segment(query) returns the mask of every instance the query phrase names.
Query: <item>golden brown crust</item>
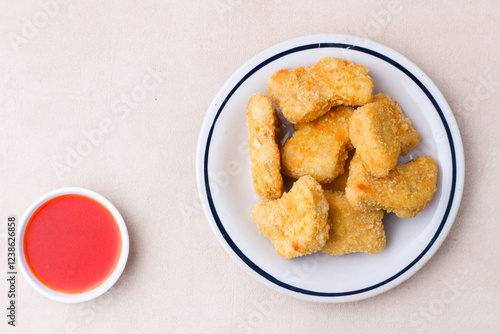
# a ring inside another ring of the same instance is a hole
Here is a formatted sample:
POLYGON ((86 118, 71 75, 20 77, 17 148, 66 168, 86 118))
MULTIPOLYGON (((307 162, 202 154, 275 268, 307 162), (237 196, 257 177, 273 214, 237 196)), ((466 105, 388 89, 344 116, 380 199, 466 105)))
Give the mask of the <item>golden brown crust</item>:
POLYGON ((362 65, 356 65, 351 62, 335 58, 323 58, 316 64, 305 68, 300 67, 293 70, 283 69, 273 74, 268 80, 268 90, 273 100, 291 123, 304 123, 309 122, 323 115, 334 106, 352 106, 363 105, 371 100, 374 84, 373 80, 368 75, 368 70, 362 65))
POLYGON ((388 95, 379 94, 374 97, 373 101, 357 109, 351 118, 349 125, 349 134, 352 143, 368 171, 373 175, 379 177, 384 177, 388 175, 390 170, 396 166, 399 155, 404 155, 410 152, 410 150, 418 144, 420 138, 417 131, 412 127, 411 122, 402 112, 396 101, 392 100, 388 95))
POLYGON ((437 176, 438 170, 436 162, 430 157, 425 156, 417 158, 403 165, 397 164, 395 168, 391 170, 388 176, 384 178, 376 178, 369 173, 362 162, 360 156, 356 153, 350 164, 350 170, 346 190, 346 196, 350 204, 357 210, 365 212, 378 209, 383 209, 388 212, 394 212, 399 218, 407 218, 414 217, 425 209, 436 191, 437 176))
POLYGON ((251 168, 253 180, 254 192, 259 195, 269 198, 279 198, 282 192, 283 182, 280 170, 280 157, 279 150, 276 139, 276 133, 279 126, 279 120, 275 109, 271 100, 267 95, 261 94, 255 94, 250 98, 247 110, 247 122, 249 139, 248 144, 251 168))
POLYGON ((294 134, 284 145, 281 149, 281 154, 282 170, 284 174, 294 178, 298 178, 305 175, 311 175, 319 182, 331 182, 340 174, 344 173, 344 164, 348 156, 348 152, 352 147, 350 143, 348 125, 349 119, 355 109, 348 107, 336 107, 320 118, 310 123, 296 125, 294 134))
POLYGON ((361 252, 369 254, 374 254, 383 250, 386 244, 386 240, 382 222, 384 214, 383 210, 376 210, 364 213, 354 210, 347 200, 344 192, 338 191, 325 191, 325 196, 330 206, 329 217, 330 230, 329 231, 329 238, 322 250, 324 252, 333 256, 337 256, 355 252, 361 252))
POLYGON ((347 185, 347 182, 349 174, 349 166, 353 156, 355 152, 355 150, 350 150, 348 153, 348 157, 345 162, 344 168, 344 172, 336 177, 332 182, 326 183, 322 183, 323 190, 340 191, 344 192, 347 185))
POLYGON ((275 246, 277 253, 284 258, 292 258, 312 253, 321 249, 327 240, 329 227, 327 222, 329 206, 320 184, 310 176, 305 176, 297 180, 289 192, 284 194, 280 199, 262 199, 258 201, 252 211, 252 219, 256 222, 260 232, 270 240, 275 246))

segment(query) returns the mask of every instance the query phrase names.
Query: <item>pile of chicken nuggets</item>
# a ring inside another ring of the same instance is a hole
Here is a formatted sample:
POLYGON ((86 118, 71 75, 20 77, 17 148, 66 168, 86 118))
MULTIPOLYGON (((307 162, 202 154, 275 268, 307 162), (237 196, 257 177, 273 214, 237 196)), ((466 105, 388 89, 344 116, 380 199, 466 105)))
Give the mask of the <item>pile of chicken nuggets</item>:
POLYGON ((398 164, 398 157, 407 154, 418 144, 420 137, 396 101, 384 93, 373 96, 374 82, 364 66, 336 58, 324 58, 312 66, 279 70, 267 80, 269 95, 257 94, 250 98, 247 110, 248 144, 254 190, 261 198, 250 213, 260 232, 274 244, 277 253, 284 258, 292 258, 320 251, 335 256, 356 252, 375 254, 385 249, 386 241, 382 219, 385 212, 393 212, 400 218, 414 217, 425 209, 436 191, 438 166, 431 157, 421 156, 405 164, 398 164), (278 146, 280 122, 274 103, 294 128, 294 133, 282 146, 278 146), (295 180, 289 192, 283 193, 283 174, 295 180))

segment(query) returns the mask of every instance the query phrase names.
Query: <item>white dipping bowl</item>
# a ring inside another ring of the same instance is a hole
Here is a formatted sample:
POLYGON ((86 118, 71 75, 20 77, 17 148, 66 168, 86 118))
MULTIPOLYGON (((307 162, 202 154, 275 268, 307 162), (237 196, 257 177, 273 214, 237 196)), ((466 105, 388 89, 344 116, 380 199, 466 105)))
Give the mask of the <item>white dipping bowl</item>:
POLYGON ((46 297, 55 301, 66 303, 73 303, 84 302, 95 298, 101 295, 110 289, 116 282, 124 270, 128 258, 129 250, 129 241, 128 232, 124 220, 118 211, 112 203, 101 195, 97 193, 87 189, 75 187, 67 187, 58 189, 50 192, 37 199, 28 209, 23 216, 17 229, 17 248, 16 252, 17 262, 25 278, 34 289, 46 297), (86 196, 102 204, 111 213, 119 228, 121 239, 121 249, 118 262, 113 272, 102 284, 91 290, 80 293, 68 293, 52 290, 41 282, 33 273, 26 260, 24 249, 24 238, 27 225, 34 213, 44 204, 51 199, 64 195, 70 195, 72 194, 86 196))

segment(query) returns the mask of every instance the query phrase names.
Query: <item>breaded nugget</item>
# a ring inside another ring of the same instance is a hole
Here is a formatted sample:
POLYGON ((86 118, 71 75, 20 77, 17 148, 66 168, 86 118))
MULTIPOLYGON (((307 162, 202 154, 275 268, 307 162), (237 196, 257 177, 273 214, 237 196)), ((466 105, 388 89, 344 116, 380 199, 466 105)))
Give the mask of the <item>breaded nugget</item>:
POLYGON ((363 105, 371 100, 374 86, 374 82, 368 75, 368 70, 362 65, 356 65, 351 62, 335 58, 323 58, 316 64, 305 68, 300 67, 293 70, 283 69, 273 74, 268 80, 268 90, 273 100, 278 106, 289 121, 294 124, 309 122, 323 115, 333 107, 341 105, 350 106, 363 105))
POLYGON ((296 125, 294 135, 281 147, 281 154, 282 170, 285 175, 296 178, 306 175, 311 175, 319 182, 332 182, 339 174, 343 173, 345 161, 348 156, 348 150, 352 148, 349 138, 348 121, 354 110, 355 109, 348 107, 336 107, 320 118, 310 123, 296 125))
POLYGON ((275 246, 277 253, 284 258, 292 258, 316 252, 323 247, 328 237, 329 226, 327 222, 329 206, 321 186, 312 176, 305 176, 297 180, 289 192, 283 194, 282 199, 262 199, 258 201, 252 211, 252 219, 256 222, 260 232, 270 240, 275 246))
POLYGON ((325 196, 330 206, 329 215, 329 221, 330 227, 329 234, 329 238, 322 250, 324 252, 333 256, 337 256, 355 252, 361 252, 369 254, 374 254, 380 252, 385 248, 386 242, 382 221, 384 214, 383 210, 376 210, 364 213, 354 210, 347 200, 344 192, 338 191, 325 191, 325 196))
POLYGON ((399 155, 406 155, 411 149, 417 145, 420 139, 418 133, 412 126, 410 120, 406 118, 398 104, 387 95, 379 94, 374 97, 373 101, 357 109, 352 116, 349 123, 349 135, 352 143, 368 171, 373 175, 379 177, 383 177, 387 176, 390 170, 396 166, 399 155))
POLYGON ((348 153, 348 157, 345 162, 344 168, 344 172, 336 177, 332 182, 328 183, 322 183, 322 186, 324 190, 340 191, 344 192, 346 187, 349 174, 349 166, 353 156, 355 152, 355 150, 350 150, 348 153))
POLYGON ((259 195, 269 198, 279 198, 282 192, 283 182, 280 170, 280 154, 276 139, 276 133, 279 127, 279 120, 275 109, 271 100, 267 95, 261 94, 255 94, 250 98, 247 110, 248 144, 253 182, 254 192, 259 195))
POLYGON ((425 156, 417 158, 403 165, 397 164, 395 168, 389 172, 388 176, 384 178, 376 178, 368 172, 361 160, 360 155, 356 153, 350 164, 350 170, 346 190, 346 196, 350 204, 357 210, 365 212, 378 209, 383 209, 388 212, 394 212, 399 218, 407 218, 414 217, 425 209, 436 191, 437 175, 438 171, 436 162, 430 157, 425 156))

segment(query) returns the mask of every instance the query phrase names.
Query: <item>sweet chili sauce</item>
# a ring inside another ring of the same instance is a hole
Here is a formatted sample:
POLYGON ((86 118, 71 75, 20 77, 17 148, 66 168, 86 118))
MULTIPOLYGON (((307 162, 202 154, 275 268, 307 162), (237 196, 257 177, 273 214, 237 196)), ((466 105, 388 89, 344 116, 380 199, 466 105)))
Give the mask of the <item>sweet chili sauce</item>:
POLYGON ((117 222, 105 206, 93 199, 82 195, 71 194, 56 197, 43 204, 32 216, 26 228, 23 244, 26 261, 32 272, 43 284, 53 290, 66 293, 81 293, 94 289, 105 281, 113 272, 118 262, 122 246, 120 232, 117 222))

